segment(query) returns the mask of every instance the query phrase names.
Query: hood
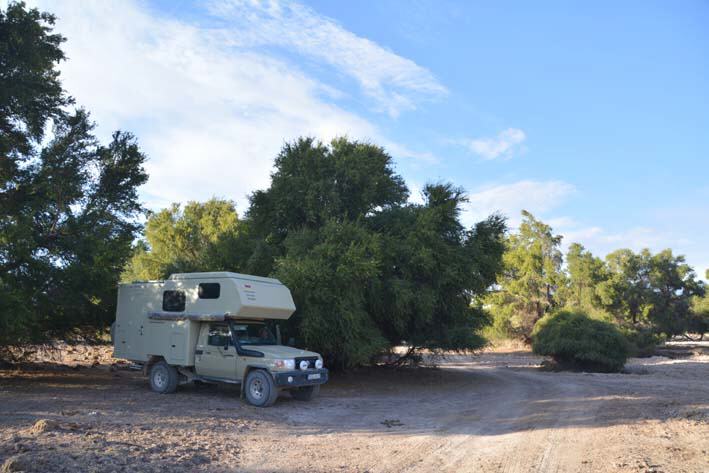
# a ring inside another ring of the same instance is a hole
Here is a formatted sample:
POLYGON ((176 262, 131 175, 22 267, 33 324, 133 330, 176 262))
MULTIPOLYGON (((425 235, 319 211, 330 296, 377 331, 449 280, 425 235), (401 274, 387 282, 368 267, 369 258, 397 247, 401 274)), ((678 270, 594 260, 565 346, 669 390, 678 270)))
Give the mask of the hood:
POLYGON ((317 353, 283 345, 248 345, 243 348, 259 351, 263 353, 266 358, 285 359, 300 357, 316 357, 320 358, 320 355, 317 353))

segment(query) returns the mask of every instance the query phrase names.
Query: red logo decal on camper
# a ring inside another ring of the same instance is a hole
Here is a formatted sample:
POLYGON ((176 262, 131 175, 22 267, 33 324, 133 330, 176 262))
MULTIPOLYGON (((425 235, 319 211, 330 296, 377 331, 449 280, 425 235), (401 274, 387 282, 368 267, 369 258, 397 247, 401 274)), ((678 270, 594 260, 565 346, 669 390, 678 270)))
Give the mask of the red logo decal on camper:
POLYGON ((244 283, 244 287, 247 288, 251 288, 251 285, 245 284, 244 283))

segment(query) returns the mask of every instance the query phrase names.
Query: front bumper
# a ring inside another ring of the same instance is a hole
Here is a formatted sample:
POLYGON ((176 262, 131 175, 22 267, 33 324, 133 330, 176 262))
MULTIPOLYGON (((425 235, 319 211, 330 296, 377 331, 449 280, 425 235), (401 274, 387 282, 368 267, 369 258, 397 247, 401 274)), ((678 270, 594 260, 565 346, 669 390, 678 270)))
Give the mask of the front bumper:
POLYGON ((273 374, 276 385, 281 388, 292 387, 298 387, 325 384, 328 380, 328 369, 324 368, 320 369, 297 370, 282 372, 274 372, 273 374), (307 379, 313 375, 319 375, 319 378, 315 379, 307 379))

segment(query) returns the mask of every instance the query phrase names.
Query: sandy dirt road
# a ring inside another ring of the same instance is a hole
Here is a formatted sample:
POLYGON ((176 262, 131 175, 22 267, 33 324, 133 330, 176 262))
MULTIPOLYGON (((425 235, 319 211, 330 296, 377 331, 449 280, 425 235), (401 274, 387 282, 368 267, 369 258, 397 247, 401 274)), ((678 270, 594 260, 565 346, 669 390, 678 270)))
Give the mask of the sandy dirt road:
POLYGON ((0 371, 0 463, 9 471, 94 471, 399 472, 709 472, 709 355, 673 360, 659 357, 630 361, 627 374, 554 373, 539 369, 540 359, 524 352, 448 357, 437 369, 400 370, 374 369, 334 377, 315 402, 301 403, 284 394, 276 405, 267 409, 252 408, 238 399, 238 390, 228 386, 186 386, 173 395, 154 395, 138 372, 124 370, 110 371, 108 366, 59 371, 0 371))

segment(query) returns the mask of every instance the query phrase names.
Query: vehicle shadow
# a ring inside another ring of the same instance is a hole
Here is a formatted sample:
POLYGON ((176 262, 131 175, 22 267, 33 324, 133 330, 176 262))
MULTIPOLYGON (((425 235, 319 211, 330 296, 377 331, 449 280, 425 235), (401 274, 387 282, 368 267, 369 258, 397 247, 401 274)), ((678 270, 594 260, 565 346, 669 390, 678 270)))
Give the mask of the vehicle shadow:
POLYGON ((544 371, 538 367, 476 364, 454 364, 441 368, 396 369, 372 368, 332 376, 331 382, 323 386, 320 397, 311 402, 299 402, 283 392, 275 405, 266 409, 252 407, 240 398, 240 387, 233 385, 184 385, 173 396, 152 393, 140 372, 126 370, 110 371, 107 367, 54 371, 0 371, 0 426, 25 426, 42 417, 93 423, 118 422, 142 425, 159 416, 166 428, 193 430, 201 420, 238 418, 265 422, 274 428, 298 429, 300 435, 317 435, 323 432, 363 432, 400 435, 498 435, 535 429, 627 425, 654 420, 677 418, 706 422, 709 418, 709 363, 684 361, 678 369, 699 374, 692 378, 672 379, 672 366, 660 374, 594 374, 544 371))

